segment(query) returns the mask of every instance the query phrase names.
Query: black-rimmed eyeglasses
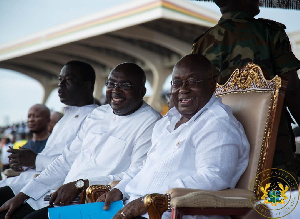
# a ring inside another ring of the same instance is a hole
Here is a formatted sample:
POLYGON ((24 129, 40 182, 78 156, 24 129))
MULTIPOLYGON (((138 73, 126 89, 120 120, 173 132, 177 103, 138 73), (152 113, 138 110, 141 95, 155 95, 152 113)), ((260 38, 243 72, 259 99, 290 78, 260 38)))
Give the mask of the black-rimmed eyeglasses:
POLYGON ((207 80, 211 79, 213 78, 208 78, 200 80, 196 80, 196 79, 191 78, 186 80, 181 80, 175 79, 171 81, 171 84, 172 88, 178 89, 184 85, 189 88, 194 88, 200 83, 207 80))
POLYGON ((119 83, 108 80, 105 83, 106 87, 112 89, 118 87, 123 90, 129 90, 133 88, 133 84, 132 84, 129 82, 121 82, 119 83))

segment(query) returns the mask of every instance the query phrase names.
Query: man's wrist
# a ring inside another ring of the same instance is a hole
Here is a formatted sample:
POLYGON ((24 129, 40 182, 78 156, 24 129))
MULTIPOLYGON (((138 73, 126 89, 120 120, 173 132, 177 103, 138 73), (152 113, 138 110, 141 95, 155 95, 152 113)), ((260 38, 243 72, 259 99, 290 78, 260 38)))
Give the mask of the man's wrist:
POLYGON ((117 188, 113 188, 109 191, 113 192, 117 193, 116 192, 120 194, 120 200, 124 200, 124 196, 122 192, 123 191, 121 191, 117 188))
POLYGON ((83 191, 84 190, 86 190, 89 186, 89 181, 88 179, 82 180, 84 179, 80 179, 76 181, 74 181, 74 183, 75 187, 79 193, 83 191))
POLYGON ((37 154, 31 151, 32 152, 27 161, 27 165, 25 164, 22 166, 26 166, 30 167, 35 168, 36 164, 36 158, 37 154))
POLYGON ((144 204, 145 197, 149 194, 147 194, 141 197, 141 200, 144 204))
POLYGON ((78 192, 78 193, 82 193, 80 192, 84 189, 84 185, 85 183, 83 179, 80 179, 74 182, 76 183, 74 184, 76 189, 78 192))
POLYGON ((86 179, 84 181, 84 189, 86 190, 89 186, 89 181, 90 180, 86 179))
POLYGON ((20 192, 20 194, 19 192, 17 196, 24 202, 26 202, 30 197, 24 193, 22 192, 20 192))

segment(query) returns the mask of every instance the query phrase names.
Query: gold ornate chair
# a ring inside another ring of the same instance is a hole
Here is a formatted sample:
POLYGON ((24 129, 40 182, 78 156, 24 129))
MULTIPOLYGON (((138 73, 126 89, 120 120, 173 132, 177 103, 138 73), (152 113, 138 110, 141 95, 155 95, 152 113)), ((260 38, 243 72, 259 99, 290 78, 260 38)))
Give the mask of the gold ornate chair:
POLYGON ((224 85, 217 85, 215 93, 217 97, 222 97, 223 102, 231 107, 233 113, 242 124, 244 128, 250 144, 250 155, 248 167, 242 176, 234 189, 228 189, 220 191, 210 191, 193 189, 175 188, 168 191, 167 194, 148 194, 144 200, 150 219, 158 219, 168 209, 172 211, 172 218, 180 218, 184 215, 245 215, 253 208, 252 204, 262 196, 259 186, 262 181, 267 178, 270 173, 268 170, 272 167, 273 158, 280 116, 283 104, 285 90, 287 83, 277 76, 270 80, 265 79, 259 66, 250 63, 242 70, 236 69, 228 80, 224 85))
POLYGON ((92 185, 88 187, 85 191, 81 193, 80 202, 80 204, 96 202, 97 199, 103 194, 109 191, 119 183, 119 181, 113 181, 108 184, 110 185, 92 185))

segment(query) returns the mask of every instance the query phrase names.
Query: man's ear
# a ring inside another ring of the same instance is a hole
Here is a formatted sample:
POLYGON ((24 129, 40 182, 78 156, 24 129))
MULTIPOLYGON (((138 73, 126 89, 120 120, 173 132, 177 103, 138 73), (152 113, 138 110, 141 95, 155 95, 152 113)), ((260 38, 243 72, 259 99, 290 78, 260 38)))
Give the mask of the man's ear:
POLYGON ((147 90, 145 86, 141 88, 141 96, 144 97, 146 93, 147 90))
POLYGON ((214 92, 216 89, 216 83, 217 83, 215 78, 214 77, 211 81, 210 85, 210 89, 214 92))

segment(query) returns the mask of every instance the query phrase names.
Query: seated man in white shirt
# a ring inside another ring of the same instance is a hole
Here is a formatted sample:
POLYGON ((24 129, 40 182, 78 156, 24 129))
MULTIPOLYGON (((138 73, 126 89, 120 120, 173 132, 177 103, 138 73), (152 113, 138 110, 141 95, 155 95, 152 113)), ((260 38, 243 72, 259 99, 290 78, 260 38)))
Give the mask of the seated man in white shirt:
POLYGON ((49 203, 43 201, 45 195, 50 194, 51 190, 59 188, 51 197, 50 203, 61 206, 70 204, 80 193, 84 189, 93 184, 107 184, 113 180, 121 180, 125 170, 129 174, 136 171, 142 164, 151 145, 151 138, 152 132, 155 122, 161 118, 160 114, 143 101, 146 90, 145 86, 146 78, 144 71, 138 66, 132 63, 124 63, 119 65, 110 73, 106 82, 106 97, 109 104, 98 107, 87 117, 82 127, 77 136, 70 146, 64 150, 63 154, 47 167, 39 176, 28 183, 15 198, 5 203, 0 209, 0 211, 8 210, 5 218, 18 218, 13 216, 17 214, 24 216, 29 213, 22 211, 23 202, 27 199, 27 205, 30 205, 33 213, 29 214, 26 218, 48 218, 48 211, 47 207, 49 203), (12 214, 15 210, 16 214, 12 214))
MULTIPOLYGON (((31 163, 30 165, 34 167, 23 172, 19 176, 13 177, 0 181, 0 205, 20 192, 23 187, 37 174, 41 172, 56 158, 61 155, 64 148, 71 144, 71 143, 75 138, 83 122, 88 114, 98 106, 92 103, 94 102, 93 94, 95 79, 95 72, 92 66, 86 63, 79 61, 70 61, 63 66, 59 75, 58 92, 61 102, 69 106, 65 107, 65 114, 61 120, 57 123, 48 139, 46 146, 41 153, 37 154, 32 153, 30 150, 14 150, 14 153, 19 156, 12 161, 12 164, 16 163, 24 166, 24 161, 22 158, 26 158, 27 162, 31 163)), ((48 123, 46 129, 48 133, 48 123)))
MULTIPOLYGON (((208 60, 203 56, 194 54, 183 57, 175 66, 172 73, 171 92, 174 106, 161 120, 157 122, 153 130, 152 141, 152 146, 147 154, 147 158, 142 168, 124 176, 118 185, 108 193, 98 198, 98 201, 105 201, 104 209, 108 209, 112 201, 125 200, 126 205, 113 218, 132 218, 140 216, 147 217, 146 210, 141 198, 150 193, 165 193, 170 189, 176 187, 213 190, 220 190, 228 188, 234 188, 238 180, 247 167, 249 156, 249 144, 242 126, 233 115, 230 108, 222 103, 220 98, 216 98, 214 92, 216 83, 213 77, 215 71, 208 60)), ((170 218, 170 212, 166 212, 162 218, 170 218)))

